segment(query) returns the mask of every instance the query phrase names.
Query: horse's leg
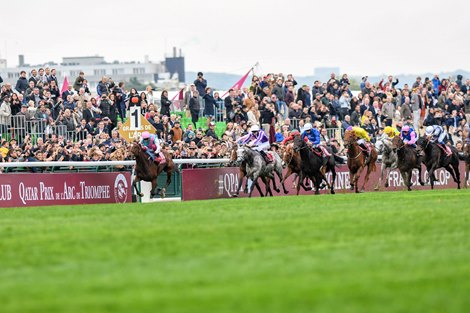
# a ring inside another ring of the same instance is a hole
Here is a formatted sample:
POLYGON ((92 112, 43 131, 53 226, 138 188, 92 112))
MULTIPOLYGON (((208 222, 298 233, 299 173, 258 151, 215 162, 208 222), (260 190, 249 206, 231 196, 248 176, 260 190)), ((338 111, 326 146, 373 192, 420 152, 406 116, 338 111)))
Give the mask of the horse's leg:
POLYGON ((258 176, 256 173, 254 176, 253 174, 253 179, 251 187, 250 186, 249 197, 251 198, 253 190, 255 185, 258 184, 258 176))
POLYGON ((411 178, 411 174, 407 171, 401 171, 401 172, 403 179, 404 184, 408 191, 411 191, 411 186, 410 182, 411 178))
MULTIPOLYGON (((267 176, 268 177, 263 177, 262 179, 265 184, 266 188, 266 197, 268 194, 272 197, 273 195, 270 184, 271 179, 273 180, 273 184, 275 187, 274 178, 275 177, 271 177, 267 176)), ((275 191, 279 192, 280 190, 278 189, 275 191)))
POLYGON ((353 173, 353 172, 350 168, 349 172, 350 188, 351 191, 354 190, 355 173, 353 173))
POLYGON ((385 172, 387 168, 384 162, 383 164, 382 162, 381 167, 381 174, 377 183, 375 187, 374 186, 374 190, 376 190, 376 191, 380 189, 380 185, 381 186, 383 181, 384 173, 385 172))
POLYGON ((303 175, 302 171, 298 176, 299 180, 299 182, 298 182, 296 187, 297 195, 299 195, 300 189, 300 185, 302 182, 304 178, 303 175))
MULTIPOLYGON (((358 185, 359 185, 359 180, 361 176, 363 171, 365 168, 365 166, 361 166, 357 172, 356 171, 355 178, 355 182, 354 180, 355 188, 355 192, 358 193, 360 192, 358 185)), ((364 190, 364 186, 363 184, 361 191, 363 192, 364 190)))
POLYGON ((370 162, 369 162, 367 166, 367 169, 363 184, 361 190, 363 193, 365 190, 365 186, 367 183, 369 179, 370 173, 371 173, 373 168, 374 168, 374 163, 370 162))
POLYGON ((434 173, 435 169, 435 165, 432 165, 430 169, 428 170, 429 180, 430 178, 431 189, 434 189, 434 184, 435 178, 434 173))
MULTIPOLYGON (((270 180, 272 179, 273 188, 278 194, 280 191, 280 189, 276 186, 275 177, 274 170, 275 172, 274 168, 273 171, 270 175, 270 180)), ((282 174, 281 172, 281 177, 279 178, 282 183, 282 174)))
POLYGON ((289 166, 285 175, 284 175, 281 181, 283 189, 283 192, 286 194, 290 193, 289 192, 289 191, 285 189, 285 187, 284 183, 287 178, 292 174, 292 170, 289 166))
POLYGON ((320 194, 320 187, 322 182, 322 178, 323 176, 321 172, 320 171, 316 173, 315 172, 315 176, 310 178, 313 180, 314 178, 315 182, 315 195, 316 195, 320 194))
MULTIPOLYGON (((451 175, 453 179, 457 184, 458 185, 457 189, 460 189, 460 184, 459 177, 458 177, 460 173, 458 172, 458 174, 456 173, 456 169, 453 164, 450 164, 445 167, 446 169, 451 175)), ((457 167, 457 171, 460 171, 458 169, 457 167)))
MULTIPOLYGON (((240 190, 242 187, 242 183, 244 176, 245 178, 245 173, 241 170, 239 170, 238 181, 237 187, 238 185, 238 187, 236 191, 232 196, 234 197, 238 197, 240 190)), ((248 180, 249 179, 245 180, 248 181, 248 180)))
POLYGON ((157 182, 157 178, 155 178, 151 181, 152 187, 151 186, 151 190, 150 194, 151 192, 150 198, 153 198, 157 193, 157 189, 158 187, 157 182))
POLYGON ((420 162, 418 160, 419 164, 414 168, 417 168, 418 170, 418 177, 420 185, 423 186, 425 185, 425 183, 422 178, 422 167, 420 162))
POLYGON ((141 181, 136 175, 133 182, 133 186, 137 195, 141 197, 145 196, 144 195, 141 191, 139 191, 137 187, 137 183, 141 181))
MULTIPOLYGON (((276 171, 275 171, 280 181, 280 183, 282 187, 284 193, 286 194, 287 192, 286 188, 285 188, 282 172, 283 169, 282 166, 281 167, 277 167, 276 171)), ((276 191, 279 192, 281 191, 276 191)))
POLYGON ((336 171, 335 166, 333 163, 331 166, 330 164, 330 169, 332 181, 331 182, 331 186, 330 190, 331 194, 335 194, 334 185, 335 185, 336 175, 336 171))

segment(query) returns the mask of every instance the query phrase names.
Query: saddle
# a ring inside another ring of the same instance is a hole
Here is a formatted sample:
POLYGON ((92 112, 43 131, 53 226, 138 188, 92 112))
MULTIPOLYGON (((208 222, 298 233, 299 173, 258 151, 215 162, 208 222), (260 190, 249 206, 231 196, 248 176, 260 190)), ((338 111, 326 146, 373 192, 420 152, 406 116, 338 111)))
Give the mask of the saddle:
POLYGON ((155 157, 154 161, 157 165, 164 164, 166 163, 166 159, 162 152, 161 152, 155 157))
POLYGON ((273 152, 267 152, 266 155, 265 160, 267 164, 273 163, 274 161, 274 157, 272 153, 273 152))

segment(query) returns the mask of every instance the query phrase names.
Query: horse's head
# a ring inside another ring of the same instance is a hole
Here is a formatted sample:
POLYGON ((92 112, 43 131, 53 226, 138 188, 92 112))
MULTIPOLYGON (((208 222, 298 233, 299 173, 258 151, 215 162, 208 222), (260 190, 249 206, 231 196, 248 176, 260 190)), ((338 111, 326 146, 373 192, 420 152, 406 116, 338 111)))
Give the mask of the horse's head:
POLYGON ((136 157, 142 153, 142 148, 139 143, 135 142, 129 146, 129 150, 131 154, 135 157, 136 157))
POLYGON ((381 154, 384 150, 385 140, 386 140, 384 136, 382 136, 376 139, 378 140, 375 143, 375 147, 378 153, 381 154))
POLYGON ((404 144, 403 140, 398 136, 395 136, 392 140, 392 149, 395 150, 399 150, 403 148, 404 144))
POLYGON ((293 151, 298 152, 300 151, 305 144, 305 143, 300 134, 298 134, 294 136, 293 143, 293 151))
POLYGON ((246 158, 247 150, 249 149, 245 146, 240 145, 236 147, 236 162, 240 163, 244 161, 246 158))
POLYGON ((346 130, 344 134, 344 145, 347 146, 351 146, 357 139, 355 134, 353 130, 346 130))
POLYGON ((416 142, 417 150, 420 153, 426 149, 428 147, 430 140, 429 138, 425 136, 420 136, 416 142))
POLYGON ((282 166, 284 167, 288 165, 289 165, 292 160, 294 154, 293 145, 292 143, 287 144, 289 145, 282 146, 281 151, 282 166))

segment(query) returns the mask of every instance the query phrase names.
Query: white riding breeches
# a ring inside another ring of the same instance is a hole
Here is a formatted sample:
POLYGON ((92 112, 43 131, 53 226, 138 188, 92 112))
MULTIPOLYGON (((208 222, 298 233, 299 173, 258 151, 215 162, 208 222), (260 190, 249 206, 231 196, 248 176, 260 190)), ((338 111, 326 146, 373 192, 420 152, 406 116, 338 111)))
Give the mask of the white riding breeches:
POLYGON ((362 139, 357 140, 357 143, 360 145, 364 145, 365 143, 365 139, 361 138, 362 139))
POLYGON ((261 143, 261 144, 255 147, 253 147, 254 150, 259 151, 268 151, 270 148, 270 143, 268 142, 264 142, 266 143, 261 143))

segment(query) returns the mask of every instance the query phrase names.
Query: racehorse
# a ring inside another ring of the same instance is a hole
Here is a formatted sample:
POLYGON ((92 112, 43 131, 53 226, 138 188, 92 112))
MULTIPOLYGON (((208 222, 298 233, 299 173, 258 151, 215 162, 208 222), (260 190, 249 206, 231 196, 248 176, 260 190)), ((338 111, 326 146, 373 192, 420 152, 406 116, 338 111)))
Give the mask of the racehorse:
POLYGON ((375 147, 378 153, 382 155, 381 166, 381 174, 378 182, 374 189, 374 190, 378 190, 382 185, 382 183, 385 176, 385 188, 388 188, 389 184, 388 178, 391 171, 397 168, 397 156, 396 151, 393 150, 391 141, 388 137, 384 136, 376 140, 375 147))
MULTIPOLYGON (((237 161, 238 157, 237 153, 238 147, 237 145, 233 145, 232 149, 230 153, 230 160, 227 166, 232 167, 238 167, 239 169, 238 182, 238 187, 237 192, 232 196, 237 197, 238 197, 239 193, 239 191, 242 187, 243 180, 246 176, 247 175, 246 168, 246 161, 239 162, 237 161)), ((256 187, 262 198, 264 195, 258 183, 257 182, 256 187)), ((248 179, 246 179, 245 182, 244 192, 247 193, 248 191, 248 179)))
POLYGON ((419 152, 424 151, 424 163, 427 169, 429 178, 432 190, 434 187, 434 181, 438 181, 433 173, 439 168, 444 167, 452 176, 458 187, 456 188, 460 189, 460 182, 459 159, 458 152, 456 148, 452 146, 450 148, 452 153, 449 157, 436 143, 431 142, 428 138, 420 137, 417 142, 418 150, 419 152))
MULTIPOLYGON (((282 157, 283 165, 287 165, 287 171, 282 180, 283 184, 289 176, 293 174, 298 176, 294 178, 294 185, 296 189, 297 184, 301 184, 302 188, 306 191, 312 190, 310 187, 306 187, 302 181, 300 181, 301 163, 301 158, 299 152, 294 151, 293 143, 290 143, 283 147, 282 152, 282 157), (297 182, 295 183, 296 178, 297 182)), ((284 190, 284 193, 286 194, 290 191, 284 190)))
POLYGON ((157 165, 143 149, 139 143, 133 143, 130 148, 130 152, 134 157, 136 162, 135 171, 135 177, 133 182, 133 186, 137 194, 142 198, 144 194, 138 190, 137 183, 141 181, 152 182, 151 198, 155 197, 158 191, 157 177, 163 172, 167 172, 166 186, 160 190, 161 199, 165 197, 166 188, 170 185, 172 175, 176 168, 170 155, 164 151, 162 151, 166 159, 166 163, 160 164, 157 165))
POLYGON ((258 182, 258 178, 261 178, 266 187, 266 195, 269 194, 273 196, 270 186, 270 182, 272 179, 275 191, 280 192, 279 188, 276 187, 274 173, 276 173, 283 186, 283 189, 285 189, 282 179, 282 162, 278 154, 271 151, 274 159, 272 163, 267 164, 259 152, 247 146, 239 146, 237 153, 237 161, 241 163, 244 161, 246 162, 246 177, 251 179, 253 182, 249 191, 249 197, 251 197, 254 187, 258 182))
POLYGON ((418 169, 418 174, 419 182, 423 187, 424 183, 421 176, 421 169, 422 157, 418 157, 415 149, 410 146, 405 144, 399 136, 395 136, 392 140, 393 148, 396 152, 398 160, 397 162, 397 166, 402 176, 405 185, 408 189, 408 191, 411 191, 411 178, 413 169, 418 169))
POLYGON ((365 167, 367 167, 367 170, 364 181, 360 192, 364 192, 365 186, 369 179, 370 173, 376 169, 375 163, 377 159, 377 153, 374 147, 371 147, 370 156, 368 161, 366 164, 366 158, 364 154, 362 149, 357 142, 357 138, 354 132, 350 130, 347 130, 344 135, 344 143, 347 148, 347 154, 348 158, 347 163, 349 169, 350 175, 350 180, 351 190, 355 190, 356 193, 359 193, 358 184, 359 179, 365 167))
POLYGON ((304 141, 300 135, 296 135, 294 138, 294 150, 300 153, 301 161, 301 170, 300 181, 297 185, 297 195, 299 194, 300 188, 300 184, 306 176, 314 182, 315 190, 315 194, 319 194, 320 185, 323 179, 326 183, 332 194, 335 194, 334 187, 336 176, 335 161, 333 153, 327 159, 326 168, 322 173, 321 169, 323 164, 323 159, 320 152, 313 151, 308 144, 304 141), (328 171, 332 172, 332 180, 330 185, 324 173, 328 171))

